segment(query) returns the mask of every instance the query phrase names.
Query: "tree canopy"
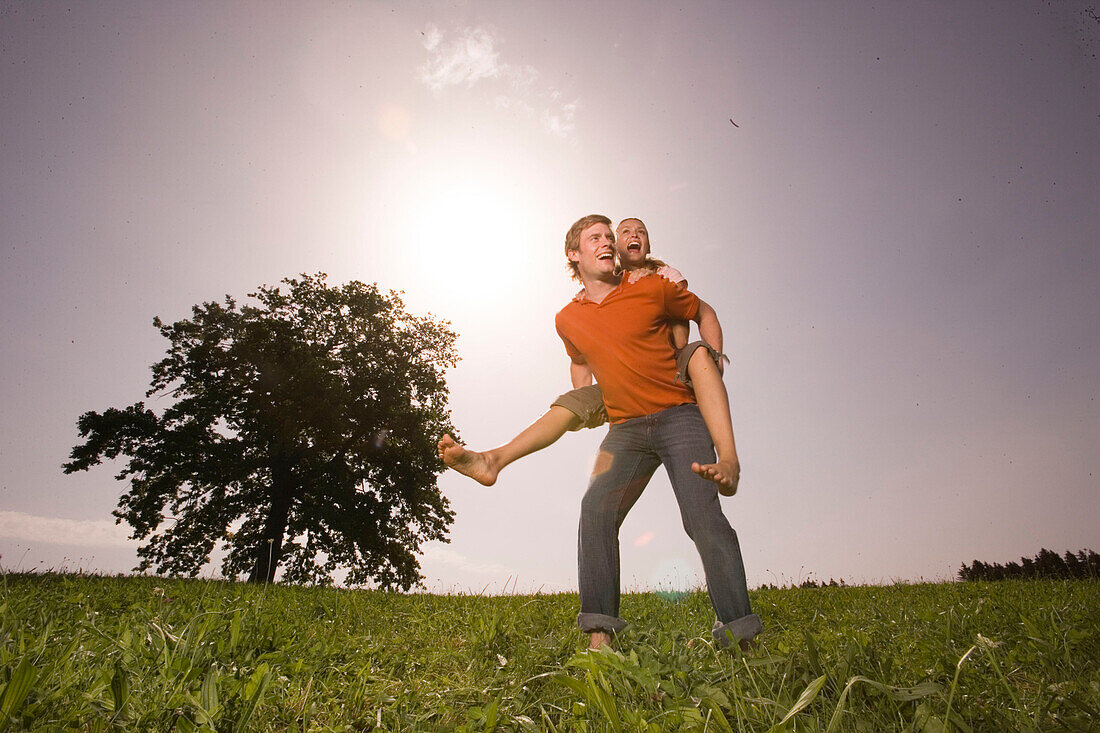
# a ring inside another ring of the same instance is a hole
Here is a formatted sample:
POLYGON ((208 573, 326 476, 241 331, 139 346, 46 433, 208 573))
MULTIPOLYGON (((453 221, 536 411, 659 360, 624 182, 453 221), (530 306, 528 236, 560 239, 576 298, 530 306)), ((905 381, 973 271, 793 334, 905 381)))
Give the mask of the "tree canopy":
POLYGON ((408 589, 421 580, 417 554, 422 541, 444 540, 453 516, 435 481, 442 468, 435 451, 436 436, 451 430, 444 371, 456 364, 455 337, 447 322, 408 314, 398 294, 356 281, 329 287, 324 274, 282 280, 284 287, 264 285, 249 295, 257 304, 240 306, 232 297, 193 306, 191 318, 168 324, 156 317, 153 324, 170 343, 165 358, 152 366, 152 383, 146 395, 174 400, 158 414, 140 401, 126 408, 84 413, 77 422, 83 443, 73 448, 65 473, 88 469, 107 459, 129 457, 116 478, 130 482, 113 515, 133 528, 132 538, 142 540, 138 570, 196 576, 217 545, 226 552, 221 568, 225 577, 270 583, 281 563, 287 582, 328 583, 337 570, 346 569, 349 584, 373 582, 380 587, 408 589))

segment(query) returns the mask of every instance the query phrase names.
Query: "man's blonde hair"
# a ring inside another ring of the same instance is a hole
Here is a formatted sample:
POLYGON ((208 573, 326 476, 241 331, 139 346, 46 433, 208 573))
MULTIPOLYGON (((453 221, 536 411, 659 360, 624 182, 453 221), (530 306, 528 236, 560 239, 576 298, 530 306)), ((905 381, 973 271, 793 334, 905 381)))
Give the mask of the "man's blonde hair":
MULTIPOLYGON (((568 259, 568 253, 579 249, 581 232, 595 224, 604 224, 611 228, 612 222, 607 216, 596 214, 590 214, 576 221, 569 229, 566 235, 564 250, 568 259)), ((570 271, 571 277, 579 282, 581 281, 579 273, 578 263, 567 259, 567 266, 570 271)))

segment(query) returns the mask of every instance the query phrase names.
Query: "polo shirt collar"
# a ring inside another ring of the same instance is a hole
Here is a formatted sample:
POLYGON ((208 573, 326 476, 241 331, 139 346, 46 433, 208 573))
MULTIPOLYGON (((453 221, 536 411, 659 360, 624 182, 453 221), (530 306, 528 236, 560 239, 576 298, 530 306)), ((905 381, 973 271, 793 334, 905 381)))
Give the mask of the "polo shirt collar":
MULTIPOLYGON (((599 304, 587 297, 586 290, 587 289, 583 288, 573 297, 573 302, 599 304)), ((611 290, 601 303, 605 302, 609 298, 622 288, 623 285, 627 283, 627 278, 624 273, 619 282, 612 291, 611 290)))

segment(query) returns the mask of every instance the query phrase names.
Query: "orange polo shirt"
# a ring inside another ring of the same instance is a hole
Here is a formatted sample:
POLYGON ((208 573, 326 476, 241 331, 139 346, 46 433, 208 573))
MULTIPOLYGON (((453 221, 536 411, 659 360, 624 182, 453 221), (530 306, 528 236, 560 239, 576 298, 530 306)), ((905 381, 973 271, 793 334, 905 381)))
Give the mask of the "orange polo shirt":
POLYGON ((661 276, 650 274, 630 283, 628 277, 599 304, 580 294, 557 314, 555 324, 569 356, 575 361, 579 358, 589 365, 602 391, 609 418, 612 423, 651 414, 677 405, 695 403, 695 397, 691 390, 675 379, 677 371, 675 353, 670 341, 670 320, 692 320, 699 310, 699 298, 661 276))

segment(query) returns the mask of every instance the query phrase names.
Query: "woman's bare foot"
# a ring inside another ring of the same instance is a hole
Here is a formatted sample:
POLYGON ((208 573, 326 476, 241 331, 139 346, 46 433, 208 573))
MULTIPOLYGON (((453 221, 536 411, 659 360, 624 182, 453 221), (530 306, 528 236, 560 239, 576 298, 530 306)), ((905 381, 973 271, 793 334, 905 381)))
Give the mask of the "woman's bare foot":
POLYGON ((724 496, 733 496, 736 492, 740 475, 740 465, 736 462, 725 460, 719 460, 712 464, 700 464, 696 462, 692 464, 692 470, 701 476, 716 483, 720 494, 724 496))
POLYGON ((440 459, 449 467, 473 479, 486 486, 490 486, 494 484, 499 473, 498 469, 487 453, 478 452, 466 449, 463 445, 456 442, 449 434, 445 434, 437 444, 437 451, 440 459))

